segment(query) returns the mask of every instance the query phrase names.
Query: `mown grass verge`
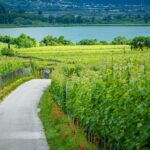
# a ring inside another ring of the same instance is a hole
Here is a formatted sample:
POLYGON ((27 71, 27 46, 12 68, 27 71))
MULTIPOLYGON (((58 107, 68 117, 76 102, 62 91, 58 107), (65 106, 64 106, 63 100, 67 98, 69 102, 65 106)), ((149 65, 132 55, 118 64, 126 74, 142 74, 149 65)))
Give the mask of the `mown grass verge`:
POLYGON ((51 150, 96 150, 96 147, 94 146, 90 143, 88 143, 85 135, 83 130, 77 127, 72 123, 71 118, 70 118, 66 115, 63 112, 57 104, 52 101, 50 94, 49 89, 47 89, 41 99, 41 101, 39 105, 41 111, 39 112, 39 116, 43 124, 47 140, 51 150))
POLYGON ((25 76, 27 77, 23 77, 16 79, 17 80, 7 82, 7 84, 3 85, 5 86, 0 87, 0 100, 1 102, 4 98, 6 96, 12 91, 17 88, 17 87, 23 83, 32 79, 33 79, 33 76, 25 76))

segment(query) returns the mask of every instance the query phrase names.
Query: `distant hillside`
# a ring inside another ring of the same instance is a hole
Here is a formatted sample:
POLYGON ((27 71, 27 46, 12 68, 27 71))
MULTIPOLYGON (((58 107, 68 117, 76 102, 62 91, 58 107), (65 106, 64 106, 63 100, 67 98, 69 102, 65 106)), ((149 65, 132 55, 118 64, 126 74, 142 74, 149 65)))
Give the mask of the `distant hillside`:
MULTIPOLYGON (((51 2, 69 2, 81 4, 85 3, 89 3, 89 4, 91 3, 100 4, 104 4, 108 5, 106 4, 121 5, 141 5, 141 3, 144 5, 148 5, 146 4, 150 5, 150 0, 54 0, 56 1, 52 0, 29 0, 31 1, 35 1, 33 2, 38 1, 48 2, 46 3, 51 2)), ((25 1, 30 1, 28 0, 27 0, 25 1)), ((9 1, 11 0, 7 0, 9 1)))
POLYGON ((106 5, 110 4, 119 6, 126 5, 137 5, 150 6, 150 0, 0 0, 0 4, 1 3, 5 5, 5 7, 13 9, 22 9, 31 10, 36 10, 48 7, 53 7, 57 9, 61 8, 61 6, 70 7, 79 7, 84 5, 87 4, 92 6, 93 5, 106 5))
MULTIPOLYGON (((148 5, 146 4, 150 5, 150 0, 69 0, 72 2, 77 3, 93 3, 100 4, 104 4, 108 5, 106 4, 120 5, 141 5, 141 1, 142 1, 143 6, 144 5, 148 5)), ((46 1, 50 1, 48 0, 43 0, 46 1)))
POLYGON ((0 0, 0 24, 5 24, 28 25, 32 25, 63 24, 150 24, 150 0, 0 0))

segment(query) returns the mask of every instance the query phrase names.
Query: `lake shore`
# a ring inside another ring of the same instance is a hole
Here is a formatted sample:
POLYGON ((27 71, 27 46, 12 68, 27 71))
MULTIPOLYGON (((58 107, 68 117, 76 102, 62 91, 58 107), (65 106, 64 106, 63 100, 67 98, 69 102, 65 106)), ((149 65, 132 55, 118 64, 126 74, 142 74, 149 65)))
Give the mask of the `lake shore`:
POLYGON ((38 27, 77 27, 75 26, 80 27, 85 27, 83 26, 89 27, 87 26, 91 27, 90 26, 96 27, 94 26, 150 26, 150 24, 39 24, 25 25, 8 24, 0 24, 0 28, 23 28, 38 27))

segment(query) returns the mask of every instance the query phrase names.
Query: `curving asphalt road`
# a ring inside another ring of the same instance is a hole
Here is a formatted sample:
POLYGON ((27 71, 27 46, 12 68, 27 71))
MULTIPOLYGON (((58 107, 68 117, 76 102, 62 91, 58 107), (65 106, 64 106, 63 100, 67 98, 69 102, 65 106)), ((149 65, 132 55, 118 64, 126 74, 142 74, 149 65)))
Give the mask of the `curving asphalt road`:
POLYGON ((44 133, 40 119, 38 117, 38 104, 42 95, 44 90, 50 85, 51 81, 50 79, 35 79, 28 82, 27 82, 20 86, 7 97, 5 99, 1 104, 0 102, 0 150, 49 150, 49 149, 44 133))

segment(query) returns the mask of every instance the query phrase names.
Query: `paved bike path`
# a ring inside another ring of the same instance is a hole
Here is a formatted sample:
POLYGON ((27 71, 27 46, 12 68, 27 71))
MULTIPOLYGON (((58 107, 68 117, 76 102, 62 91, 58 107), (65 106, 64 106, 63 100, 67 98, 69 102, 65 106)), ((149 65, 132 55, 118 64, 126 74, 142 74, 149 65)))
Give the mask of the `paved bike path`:
POLYGON ((51 81, 50 79, 36 79, 29 81, 20 86, 15 90, 7 97, 5 99, 1 104, 0 102, 0 150, 49 150, 49 148, 45 137, 43 128, 40 120, 38 116, 38 108, 37 108, 41 97, 45 89, 50 85, 51 81))

